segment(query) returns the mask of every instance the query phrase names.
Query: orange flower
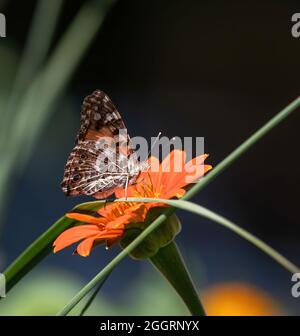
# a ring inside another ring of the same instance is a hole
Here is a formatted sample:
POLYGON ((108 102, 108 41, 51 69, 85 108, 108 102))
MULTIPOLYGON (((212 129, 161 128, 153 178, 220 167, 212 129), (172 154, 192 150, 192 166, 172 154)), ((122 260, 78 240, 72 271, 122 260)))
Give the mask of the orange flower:
POLYGON ((224 283, 217 284, 203 291, 201 295, 207 314, 213 316, 277 316, 285 314, 283 310, 279 305, 277 301, 267 293, 261 289, 251 284, 240 282, 230 282, 224 283))
MULTIPOLYGON (((148 159, 149 171, 142 172, 139 176, 138 180, 133 185, 129 186, 127 191, 124 189, 119 189, 115 192, 116 198, 133 197, 140 197, 168 199, 175 197, 180 198, 186 193, 184 187, 195 182, 207 172, 212 169, 212 166, 203 164, 208 155, 206 154, 197 157, 186 163, 186 152, 178 150, 174 150, 160 163, 157 158, 152 156, 148 159)), ((144 203, 149 207, 157 206, 157 203, 144 203)))
MULTIPOLYGON (((90 216, 77 213, 72 213, 66 214, 67 217, 75 219, 86 224, 71 228, 62 233, 54 242, 54 253, 77 242, 82 241, 77 248, 77 253, 83 256, 88 256, 92 248, 98 243, 105 242, 108 247, 120 240, 124 232, 126 224, 133 223, 140 223, 145 221, 148 211, 154 207, 167 205, 160 203, 141 203, 125 202, 123 203, 112 203, 98 210, 99 217, 90 216)), ((184 187, 196 181, 213 167, 203 164, 208 155, 202 155, 197 157, 186 163, 186 154, 184 151, 174 150, 160 163, 158 159, 152 156, 148 160, 149 167, 148 171, 142 172, 135 183, 128 187, 127 191, 124 189, 119 189, 115 192, 116 198, 129 197, 140 197, 169 199, 174 197, 181 198, 185 193, 184 187)))
POLYGON ((145 219, 146 213, 142 204, 124 203, 120 203, 116 204, 111 204, 102 208, 97 211, 101 217, 96 217, 78 213, 69 213, 65 216, 86 223, 86 224, 73 227, 60 234, 53 244, 55 253, 77 242, 82 241, 77 247, 76 252, 82 256, 89 256, 90 253, 93 246, 102 242, 106 242, 106 246, 110 246, 117 242, 123 235, 125 224, 136 222, 141 222, 145 219))

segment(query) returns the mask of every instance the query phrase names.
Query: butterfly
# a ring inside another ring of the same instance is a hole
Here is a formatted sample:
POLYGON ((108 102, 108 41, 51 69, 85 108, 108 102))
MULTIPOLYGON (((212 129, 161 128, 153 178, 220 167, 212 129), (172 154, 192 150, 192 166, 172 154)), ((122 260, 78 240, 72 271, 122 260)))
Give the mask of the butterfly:
POLYGON ((128 136, 126 127, 119 113, 109 97, 102 90, 97 90, 84 99, 81 109, 81 116, 80 129, 76 138, 74 147, 69 156, 65 167, 63 180, 61 186, 64 194, 68 196, 87 195, 100 199, 106 198, 113 194, 116 189, 126 187, 135 182, 142 170, 146 167, 146 163, 139 161, 135 152, 130 145, 130 137, 128 136))

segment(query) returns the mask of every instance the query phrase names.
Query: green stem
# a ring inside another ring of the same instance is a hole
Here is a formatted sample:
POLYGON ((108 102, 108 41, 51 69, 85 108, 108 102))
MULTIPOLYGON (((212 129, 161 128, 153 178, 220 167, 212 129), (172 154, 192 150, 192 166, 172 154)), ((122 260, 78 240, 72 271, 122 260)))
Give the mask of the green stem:
POLYGON ((183 259, 177 246, 175 242, 173 241, 166 246, 161 248, 156 255, 150 258, 152 263, 165 277, 174 288, 179 295, 185 303, 188 308, 190 312, 193 316, 204 316, 205 312, 203 307, 201 303, 199 295, 196 290, 191 277, 186 267, 183 259))
MULTIPOLYGON (((254 245, 274 260, 280 265, 287 270, 292 273, 300 273, 299 267, 294 264, 270 246, 257 237, 252 234, 244 229, 233 223, 224 217, 204 207, 194 203, 186 201, 180 200, 169 200, 150 198, 128 198, 127 201, 134 202, 143 202, 141 203, 150 202, 157 203, 158 201, 180 209, 194 213, 217 223, 236 233, 238 235, 254 245)), ((116 201, 121 201, 120 199, 116 201)))
POLYGON ((79 314, 79 316, 83 316, 92 304, 94 301, 96 297, 102 288, 109 276, 109 275, 103 279, 98 286, 94 292, 88 300, 84 306, 79 314))

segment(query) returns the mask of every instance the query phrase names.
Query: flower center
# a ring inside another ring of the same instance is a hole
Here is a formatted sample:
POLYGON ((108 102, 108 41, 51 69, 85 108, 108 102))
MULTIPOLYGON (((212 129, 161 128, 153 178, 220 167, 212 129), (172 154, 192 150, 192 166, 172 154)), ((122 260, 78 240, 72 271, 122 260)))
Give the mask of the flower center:
POLYGON ((147 186, 141 190, 135 190, 134 195, 138 198, 159 198, 161 194, 161 192, 154 192, 150 186, 147 186))

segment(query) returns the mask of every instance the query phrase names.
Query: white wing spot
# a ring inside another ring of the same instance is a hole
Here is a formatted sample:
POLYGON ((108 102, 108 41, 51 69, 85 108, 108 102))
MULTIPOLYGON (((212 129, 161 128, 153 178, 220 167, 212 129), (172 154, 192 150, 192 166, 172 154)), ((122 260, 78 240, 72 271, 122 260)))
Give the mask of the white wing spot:
POLYGON ((94 119, 97 121, 101 119, 101 114, 99 113, 95 113, 94 115, 94 119))
POLYGON ((106 118, 107 118, 108 121, 112 121, 113 119, 113 118, 112 114, 107 114, 106 118))

